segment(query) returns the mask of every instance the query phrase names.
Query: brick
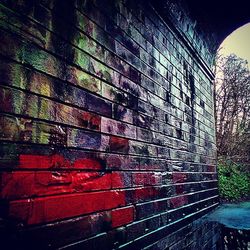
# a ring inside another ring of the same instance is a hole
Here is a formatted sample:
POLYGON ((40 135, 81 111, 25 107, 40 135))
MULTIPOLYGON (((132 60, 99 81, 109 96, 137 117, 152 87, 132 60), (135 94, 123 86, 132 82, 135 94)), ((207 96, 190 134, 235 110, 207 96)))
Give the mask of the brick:
POLYGON ((134 207, 132 206, 128 207, 120 208, 119 209, 113 210, 111 212, 112 223, 112 227, 117 227, 128 224, 132 222, 133 222, 134 218, 134 207))
POLYGON ((139 237, 145 233, 146 227, 146 223, 143 221, 138 221, 140 222, 135 222, 130 225, 127 226, 127 240, 130 241, 135 239, 139 237))
POLYGON ((72 125, 88 129, 97 131, 101 131, 100 130, 101 117, 98 115, 78 109, 67 106, 60 104, 55 105, 56 110, 55 119, 56 121, 62 123, 70 125, 72 125))
MULTIPOLYGON (((34 146, 31 149, 28 145, 23 145, 21 149, 15 149, 13 153, 11 150, 13 148, 9 148, 6 144, 7 150, 3 148, 3 152, 6 152, 10 156, 14 154, 13 159, 15 161, 13 165, 19 168, 24 169, 50 169, 48 168, 57 169, 68 169, 66 168, 82 170, 80 169, 91 170, 104 170, 106 166, 106 161, 99 156, 99 154, 87 152, 76 150, 60 150, 56 151, 49 148, 44 148, 44 146, 40 147, 34 146)), ((8 164, 11 159, 7 158, 6 160, 8 164)))
POLYGON ((152 120, 154 120, 150 117, 140 113, 135 113, 137 114, 133 117, 134 119, 134 123, 138 126, 140 126, 146 128, 150 128, 152 123, 152 120))
POLYGON ((152 146, 152 145, 136 141, 130 141, 130 146, 129 153, 134 154, 145 156, 157 156, 157 151, 156 147, 152 146))
POLYGON ((153 198, 157 198, 159 194, 159 191, 154 187, 141 187, 139 188, 138 188, 126 190, 126 198, 128 203, 135 203, 140 202, 147 201, 153 198))
POLYGON ((127 124, 110 119, 103 117, 101 123, 101 132, 104 132, 109 134, 116 135, 124 136, 128 138, 136 138, 136 130, 135 126, 127 124))
POLYGON ((132 174, 133 178, 133 182, 134 186, 148 186, 160 185, 162 184, 162 180, 161 175, 160 173, 152 173, 148 172, 146 173, 134 173, 132 174))
MULTIPOLYGON (((8 112, 12 112, 18 114, 25 114, 31 117, 49 120, 54 121, 65 124, 77 126, 93 130, 100 130, 101 117, 95 114, 88 112, 50 100, 35 95, 27 94, 23 92, 8 88, 3 88, 3 93, 2 91, 4 105, 2 107, 2 111, 8 112), (6 100, 7 96, 10 99, 6 100), (32 102, 29 101, 32 100, 32 102)), ((111 106, 110 108, 110 114, 111 112, 111 106)))
POLYGON ((101 93, 101 88, 102 84, 100 80, 85 72, 74 67, 69 66, 68 68, 67 66, 67 73, 65 77, 63 78, 69 82, 75 85, 83 88, 95 93, 101 93))
POLYGON ((77 242, 73 244, 69 244, 60 249, 76 249, 83 248, 92 250, 96 249, 98 250, 105 249, 105 250, 109 249, 110 245, 107 240, 107 235, 106 233, 102 233, 95 236, 85 240, 77 241, 77 242))
POLYGON ((173 172, 172 176, 174 184, 175 183, 179 183, 186 182, 187 180, 187 174, 178 172, 173 172))
POLYGON ((108 82, 112 82, 112 80, 113 70, 108 67, 105 65, 91 58, 90 62, 89 71, 93 74, 108 82))
POLYGON ((110 151, 115 152, 124 153, 128 153, 129 149, 129 140, 126 138, 118 137, 114 136, 110 136, 109 139, 109 147, 110 151))
POLYGON ((80 172, 72 171, 68 172, 62 171, 46 171, 40 172, 36 171, 32 172, 23 171, 17 172, 1 173, 1 183, 2 189, 0 195, 3 199, 17 199, 38 196, 67 193, 83 192, 87 191, 104 190, 111 189, 111 174, 105 174, 101 172, 80 172))
POLYGON ((134 82, 123 76, 120 78, 119 87, 125 91, 133 94, 134 95, 138 96, 138 87, 134 82))
POLYGON ((81 194, 67 195, 53 196, 31 200, 30 199, 26 200, 11 201, 9 204, 9 216, 16 220, 20 220, 28 224, 33 224, 44 223, 57 220, 99 211, 106 210, 114 208, 125 205, 125 200, 124 193, 120 192, 112 191, 107 191, 105 192, 89 193, 81 194), (59 207, 58 204, 62 204, 59 207))
POLYGON ((120 155, 114 155, 109 154, 106 158, 107 167, 110 169, 119 170, 138 170, 139 168, 139 159, 136 157, 120 155))
POLYGON ((0 139, 3 140, 13 141, 20 142, 39 143, 40 144, 64 146, 66 145, 66 129, 61 126, 39 122, 34 121, 29 119, 16 118, 12 116, 5 116, 1 115, 0 119, 2 126, 0 132, 0 139))
POLYGON ((162 160, 146 158, 141 158, 140 163, 140 170, 160 170, 164 171, 169 169, 168 162, 166 160, 162 160))
POLYGON ((125 48, 120 44, 119 43, 115 43, 116 51, 117 55, 121 56, 124 60, 128 62, 138 69, 140 70, 140 62, 139 58, 135 56, 135 55, 125 48))
POLYGON ((28 230, 24 230, 17 236, 17 240, 16 244, 12 241, 14 244, 13 249, 20 247, 28 249, 35 248, 42 249, 51 247, 56 248, 72 243, 72 241, 77 241, 88 238, 96 234, 102 233, 110 228, 110 222, 111 218, 110 216, 110 212, 102 212, 100 213, 95 213, 91 215, 79 217, 62 221, 55 224, 43 225, 34 227, 28 230), (72 232, 72 236, 69 239, 68 235, 72 232), (38 241, 40 247, 36 246, 38 241))
POLYGON ((113 172, 111 177, 112 179, 112 189, 123 188, 131 187, 133 186, 132 181, 132 173, 128 172, 118 171, 120 172, 113 172))
POLYGON ((218 201, 215 154, 212 91, 212 86, 209 74, 211 56, 201 30, 197 31, 182 5, 166 4, 164 15, 158 5, 133 1, 79 0, 73 4, 42 0, 39 4, 25 1, 17 2, 3 1, 1 5, 0 38, 1 110, 0 143, 0 180, 2 204, 1 215, 3 219, 0 229, 4 240, 2 244, 14 249, 119 249, 214 248, 213 228, 196 220, 215 207, 218 201), (202 65, 194 57, 192 50, 196 50, 203 61, 202 65), (167 27, 162 18, 171 14, 167 27), (193 240, 198 235, 203 235, 195 245, 193 240), (183 235, 187 235, 187 239, 183 240, 183 235))
POLYGON ((99 149, 101 146, 101 134, 95 133, 77 129, 69 129, 68 132, 68 137, 67 141, 68 146, 73 147, 77 147, 89 149, 99 149))
POLYGON ((153 141, 154 133, 152 131, 143 129, 141 128, 137 128, 137 139, 143 141, 147 142, 149 143, 153 141))
POLYGON ((92 111, 102 115, 105 116, 111 117, 112 115, 112 104, 109 102, 103 99, 93 95, 89 94, 87 95, 86 96, 86 108, 90 111, 92 111))
POLYGON ((119 105, 114 105, 113 117, 114 119, 130 123, 133 123, 133 111, 129 109, 126 108, 126 107, 119 105))
MULTIPOLYGON (((128 94, 114 87, 107 84, 103 83, 102 94, 105 98, 107 98, 112 101, 116 103, 122 104, 123 105, 128 106, 129 102, 129 98, 128 94)), ((114 106, 115 108, 115 105, 114 106)))
POLYGON ((165 212, 167 209, 168 204, 167 201, 152 201, 147 203, 136 205, 136 215, 138 219, 140 219, 148 217, 161 212, 165 212))
POLYGON ((130 76, 130 65, 128 64, 122 60, 117 56, 114 54, 109 53, 111 52, 106 51, 105 56, 105 62, 111 67, 115 69, 122 74, 128 77, 130 76))
POLYGON ((182 196, 171 198, 170 203, 173 208, 176 208, 184 205, 188 203, 188 200, 187 196, 183 195, 185 196, 182 196))

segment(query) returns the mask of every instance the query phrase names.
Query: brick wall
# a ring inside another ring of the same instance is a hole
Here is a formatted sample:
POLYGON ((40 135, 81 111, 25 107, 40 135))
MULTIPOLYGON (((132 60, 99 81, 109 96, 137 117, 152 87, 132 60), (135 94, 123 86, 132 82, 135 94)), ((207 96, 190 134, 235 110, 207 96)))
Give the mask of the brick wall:
POLYGON ((169 22, 164 21, 152 5, 145 1, 79 0, 75 1, 53 0, 27 1, 2 0, 0 4, 0 121, 1 157, 0 162, 1 236, 6 248, 41 249, 130 249, 177 249, 207 245, 217 227, 203 225, 199 232, 194 221, 217 206, 217 184, 215 162, 215 149, 212 75, 210 69, 211 59, 206 42, 193 31, 191 19, 185 18, 180 28, 173 20, 179 17, 173 14, 169 22), (183 242, 184 233, 190 237, 183 242), (204 237, 196 236, 201 230, 204 237))

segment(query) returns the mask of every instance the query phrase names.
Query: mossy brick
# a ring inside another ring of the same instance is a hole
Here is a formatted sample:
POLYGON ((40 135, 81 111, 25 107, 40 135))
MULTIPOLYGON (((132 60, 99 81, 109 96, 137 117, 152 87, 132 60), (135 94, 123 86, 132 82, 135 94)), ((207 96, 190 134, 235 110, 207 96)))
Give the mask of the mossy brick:
MULTIPOLYGON (((103 48, 94 41, 76 29, 62 18, 60 20, 56 20, 56 23, 60 21, 60 25, 64 27, 64 29, 58 31, 57 26, 52 28, 48 25, 45 27, 51 31, 48 31, 43 27, 39 26, 34 28, 30 31, 30 26, 38 25, 36 23, 29 20, 30 24, 31 25, 27 27, 27 31, 35 35, 39 32, 43 31, 43 37, 37 37, 44 40, 42 46, 44 46, 48 49, 56 53, 69 61, 70 57, 72 61, 74 53, 75 61, 81 67, 86 69, 88 66, 87 57, 83 58, 83 53, 76 48, 74 48, 69 44, 72 43, 77 47, 84 50, 84 51, 89 53, 99 59, 102 57, 104 61, 104 53, 103 48), (62 36, 66 41, 61 40, 62 36), (52 41, 51 43, 48 38, 48 36, 52 41), (55 36, 54 33, 55 33, 60 37, 55 36), (53 33, 47 34, 50 32, 52 32, 53 29, 53 33), (66 31, 71 29, 71 32, 66 31)), ((55 21, 50 13, 50 18, 52 19, 52 23, 55 26, 55 21)), ((40 46, 40 40, 34 41, 40 46)), ((21 23, 20 19, 18 23, 21 23)), ((23 28, 22 26, 18 28, 23 28)))
POLYGON ((91 58, 90 60, 89 71, 93 74, 110 83, 112 82, 112 80, 113 70, 105 65, 91 58))
POLYGON ((3 43, 10 44, 10 48, 4 47, 6 48, 1 48, 1 54, 7 56, 20 62, 24 64, 28 64, 29 66, 41 71, 49 74, 53 76, 59 76, 63 75, 62 68, 63 63, 58 60, 52 55, 38 48, 32 44, 21 41, 21 37, 13 34, 7 33, 3 31, 1 34, 3 40, 7 40, 3 43))
MULTIPOLYGON (((2 93, 3 95, 3 100, 8 97, 9 98, 8 102, 12 100, 12 104, 7 103, 2 107, 3 111, 8 112, 12 112, 18 114, 24 114, 30 117, 44 119, 51 121, 55 121, 64 124, 77 126, 93 130, 100 130, 101 117, 95 114, 65 105, 54 101, 33 95, 24 93, 15 89, 6 88, 2 93), (32 100, 32 102, 29 101, 32 100), (36 105, 33 104, 36 103, 36 105)), ((110 108, 110 114, 111 112, 111 106, 110 108)), ((103 108, 106 106, 102 106, 103 108)))
POLYGON ((96 23, 97 23, 102 26, 104 25, 105 21, 103 13, 96 7, 96 2, 88 1, 88 0, 84 2, 76 2, 76 6, 81 10, 81 12, 94 19, 96 23))
POLYGON ((69 66, 67 69, 67 73, 65 77, 65 80, 71 83, 88 90, 95 93, 101 93, 101 86, 102 84, 100 80, 85 72, 74 67, 69 66))
POLYGON ((117 103, 121 104, 125 106, 128 106, 129 98, 128 94, 121 90, 104 82, 102 84, 102 96, 106 98, 115 103, 117 103))
POLYGON ((1 125, 2 123, 1 132, 1 140, 5 140, 14 142, 39 143, 39 144, 54 145, 66 146, 66 139, 67 135, 66 132, 66 128, 57 125, 40 122, 29 119, 17 118, 13 116, 7 115, 1 115, 1 125))
POLYGON ((83 50, 92 56, 102 61, 104 61, 105 55, 105 51, 103 47, 95 42, 94 40, 88 37, 84 34, 79 32, 77 32, 74 38, 75 39, 74 43, 79 49, 83 50))
MULTIPOLYGON (((12 30, 12 31, 17 33, 21 33, 28 39, 43 47, 46 47, 46 45, 48 33, 45 29, 42 29, 40 25, 35 22, 32 21, 28 18, 24 16, 21 17, 19 13, 18 15, 17 12, 14 12, 2 5, 0 6, 1 12, 1 19, 0 26, 5 29, 12 30)), ((49 23, 50 22, 47 18, 47 22, 49 23)))
MULTIPOLYGON (((18 55, 11 55, 12 57, 16 57, 21 61, 28 64, 33 67, 37 69, 50 74, 53 76, 58 76, 71 82, 87 88, 88 89, 92 89, 96 92, 100 83, 92 77, 92 84, 87 82, 91 77, 87 74, 73 67, 67 67, 67 73, 65 77, 62 71, 63 67, 59 65, 55 58, 47 53, 40 50, 36 48, 31 46, 27 46, 26 44, 23 44, 19 46, 20 50, 14 49, 14 51, 20 51, 18 55)), ((90 61, 88 56, 82 52, 75 52, 79 54, 75 54, 77 62, 76 62, 78 66, 85 69, 89 69, 89 65, 90 61)), ((106 79, 110 79, 108 71, 104 66, 101 67, 106 69, 104 71, 100 69, 103 73, 99 73, 106 79)), ((92 61, 91 65, 96 64, 92 61)), ((62 61, 60 65, 63 65, 62 61)), ((4 35, 7 36, 9 35, 4 35)))

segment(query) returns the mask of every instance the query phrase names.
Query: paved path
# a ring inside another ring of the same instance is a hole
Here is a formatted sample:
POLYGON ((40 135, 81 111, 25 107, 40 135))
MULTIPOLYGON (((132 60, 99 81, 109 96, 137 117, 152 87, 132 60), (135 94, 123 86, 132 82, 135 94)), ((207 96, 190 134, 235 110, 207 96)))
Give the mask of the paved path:
POLYGON ((230 228, 245 230, 250 230, 250 202, 241 202, 243 203, 235 204, 224 204, 218 207, 214 212, 207 216, 208 220, 216 221, 230 228))

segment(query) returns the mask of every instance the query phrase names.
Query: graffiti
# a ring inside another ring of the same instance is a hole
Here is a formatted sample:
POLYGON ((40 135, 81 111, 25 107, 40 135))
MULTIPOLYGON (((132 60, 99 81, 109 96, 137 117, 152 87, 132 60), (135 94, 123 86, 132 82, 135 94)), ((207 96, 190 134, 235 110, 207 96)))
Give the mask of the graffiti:
POLYGON ((149 236, 149 243, 153 243, 157 230, 165 234, 186 226, 199 216, 217 205, 214 145, 215 139, 211 127, 213 116, 207 108, 207 100, 212 98, 209 90, 211 81, 203 72, 203 66, 193 59, 189 50, 172 29, 165 25, 146 3, 144 7, 135 1, 63 1, 3 1, 0 5, 0 78, 0 195, 1 203, 0 216, 6 226, 5 240, 25 249, 69 248, 77 242, 85 249, 116 249, 122 245, 139 244, 141 238, 149 236), (207 97, 201 100, 203 91, 207 97), (199 85, 199 79, 204 79, 203 83, 199 85))

